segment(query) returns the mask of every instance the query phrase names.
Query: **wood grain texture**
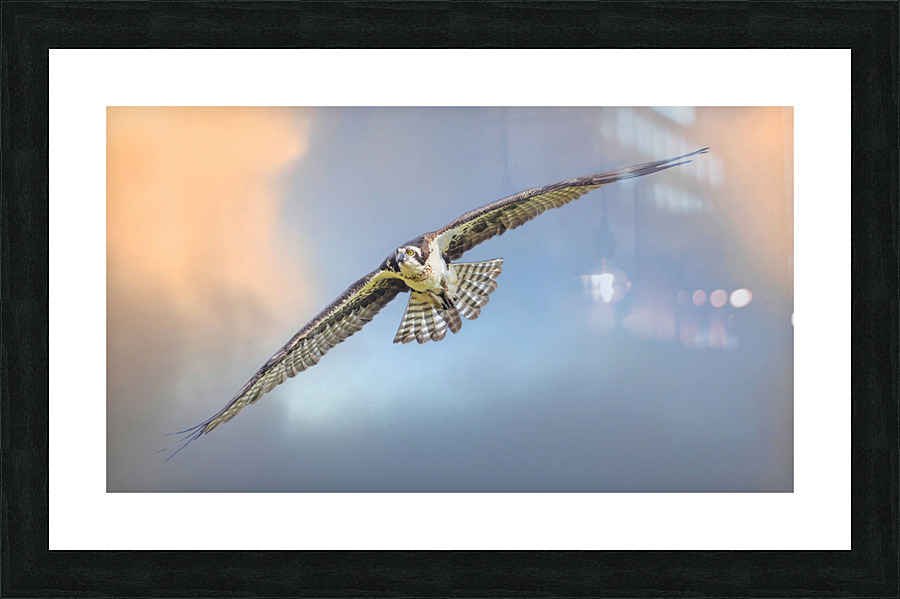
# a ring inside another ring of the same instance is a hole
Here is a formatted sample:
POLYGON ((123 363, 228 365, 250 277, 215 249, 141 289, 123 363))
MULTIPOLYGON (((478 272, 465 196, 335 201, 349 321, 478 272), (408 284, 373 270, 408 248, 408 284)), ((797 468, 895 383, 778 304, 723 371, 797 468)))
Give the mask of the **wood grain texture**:
POLYGON ((526 596, 805 596, 898 596, 898 271, 898 6, 896 2, 573 2, 422 2, 174 3, 126 2, 3 2, 0 10, 2 113, 0 136, 2 187, 0 191, 0 424, 2 435, 2 504, 0 594, 4 597, 446 596, 475 597, 526 596), (51 552, 47 550, 48 296, 47 128, 48 48, 111 47, 133 48, 252 47, 518 47, 852 48, 853 113, 852 302, 853 550, 846 552, 187 552, 51 552))

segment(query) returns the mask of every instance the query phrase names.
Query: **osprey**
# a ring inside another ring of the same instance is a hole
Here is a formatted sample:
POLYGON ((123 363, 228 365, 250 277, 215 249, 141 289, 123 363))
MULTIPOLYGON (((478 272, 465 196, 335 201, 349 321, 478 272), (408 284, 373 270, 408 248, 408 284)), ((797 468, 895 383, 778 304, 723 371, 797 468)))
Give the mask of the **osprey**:
POLYGON ((173 435, 188 435, 160 452, 184 442, 167 460, 198 438, 233 418, 242 408, 255 402, 279 384, 314 365, 333 347, 357 332, 401 292, 410 292, 410 299, 393 343, 441 341, 449 330, 456 334, 462 326, 462 318, 476 319, 498 285, 495 280, 502 270, 502 258, 481 262, 452 262, 477 245, 525 223, 549 209, 560 207, 604 185, 657 172, 689 162, 688 157, 707 152, 708 147, 697 151, 670 159, 655 161, 603 173, 579 177, 523 191, 466 213, 442 228, 422 235, 400 246, 374 270, 354 283, 308 323, 268 360, 222 409, 202 423, 173 435))

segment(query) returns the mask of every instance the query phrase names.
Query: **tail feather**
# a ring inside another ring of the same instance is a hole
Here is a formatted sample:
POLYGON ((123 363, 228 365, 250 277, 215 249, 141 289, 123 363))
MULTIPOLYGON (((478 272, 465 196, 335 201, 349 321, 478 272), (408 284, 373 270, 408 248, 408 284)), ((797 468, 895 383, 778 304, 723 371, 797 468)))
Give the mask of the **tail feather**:
MULTIPOLYGON (((443 310, 438 313, 447 323, 452 333, 458 333, 462 325, 462 321, 460 317, 460 314, 455 306, 452 306, 447 309, 443 310)), ((433 339, 436 341, 440 339, 433 339)))
POLYGON ((471 320, 478 318, 482 308, 489 300, 489 295, 498 287, 495 279, 502 270, 502 258, 486 262, 470 263, 456 263, 449 266, 452 272, 450 288, 448 292, 449 297, 439 297, 427 292, 412 292, 406 310, 394 339, 394 343, 408 343, 414 340, 421 344, 430 340, 439 341, 445 338, 448 329, 455 334, 461 329, 462 323, 461 317, 471 320))
POLYGON ((490 294, 497 288, 496 278, 502 271, 503 258, 488 261, 472 263, 456 263, 449 266, 456 274, 456 286, 457 308, 464 317, 471 320, 478 318, 482 307, 488 303, 490 294))
POLYGON ((461 318, 455 306, 445 309, 427 293, 412 292, 400 326, 394 339, 394 343, 408 343, 414 340, 421 344, 430 340, 439 341, 445 337, 448 329, 454 333, 459 332, 461 325, 461 318))

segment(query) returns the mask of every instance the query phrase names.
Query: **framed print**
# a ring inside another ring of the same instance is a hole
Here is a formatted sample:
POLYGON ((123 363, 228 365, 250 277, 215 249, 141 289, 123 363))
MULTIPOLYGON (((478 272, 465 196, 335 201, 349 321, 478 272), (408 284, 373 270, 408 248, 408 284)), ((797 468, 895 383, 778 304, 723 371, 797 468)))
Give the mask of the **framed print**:
POLYGON ((884 119, 896 81, 886 49, 896 48, 896 5, 599 4, 272 3, 199 6, 86 3, 78 6, 4 4, 5 80, 3 147, 4 530, 4 593, 90 588, 121 596, 225 594, 254 580, 252 594, 272 596, 399 593, 409 595, 647 595, 651 567, 666 593, 813 595, 836 585, 858 595, 889 596, 896 587, 895 511, 887 509, 896 487, 896 385, 896 252, 891 250, 896 209, 895 117, 884 119), (543 33, 578 31, 568 49, 528 49, 521 32, 543 33), (713 34, 699 48, 689 35, 701 25, 713 34), (25 558, 13 546, 39 546, 25 558))

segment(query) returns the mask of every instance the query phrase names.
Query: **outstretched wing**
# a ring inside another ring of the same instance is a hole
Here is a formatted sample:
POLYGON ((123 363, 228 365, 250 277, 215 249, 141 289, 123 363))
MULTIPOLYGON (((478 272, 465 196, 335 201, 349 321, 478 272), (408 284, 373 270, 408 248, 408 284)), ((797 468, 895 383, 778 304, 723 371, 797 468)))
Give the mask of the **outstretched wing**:
POLYGON ((447 260, 458 260, 466 251, 483 242, 529 221, 549 209, 560 207, 603 185, 625 179, 638 177, 661 171, 690 161, 684 159, 694 155, 707 152, 708 147, 694 152, 673 158, 646 163, 608 172, 580 177, 520 192, 464 214, 451 223, 435 232, 443 257, 447 260))
POLYGON ((167 460, 172 457, 193 441, 234 417, 242 408, 253 403, 280 383, 316 364, 326 352, 358 331, 400 292, 406 289, 406 285, 390 271, 380 268, 357 281, 308 323, 271 357, 224 407, 207 420, 195 426, 175 434, 186 436, 162 451, 184 442, 167 460))

